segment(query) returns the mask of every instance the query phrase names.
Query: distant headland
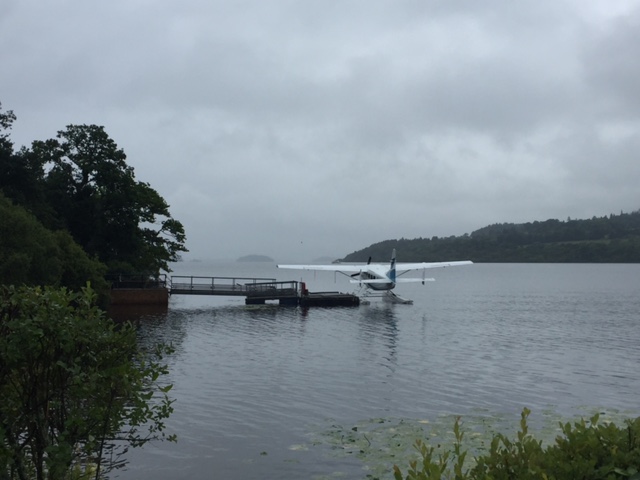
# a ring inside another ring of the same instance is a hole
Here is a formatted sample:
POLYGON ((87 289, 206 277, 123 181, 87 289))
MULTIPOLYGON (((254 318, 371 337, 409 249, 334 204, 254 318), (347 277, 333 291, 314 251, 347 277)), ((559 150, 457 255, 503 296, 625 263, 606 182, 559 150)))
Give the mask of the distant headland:
POLYGON ((263 255, 259 255, 251 254, 253 255, 248 255, 241 257, 236 260, 238 262, 273 262, 275 261, 271 258, 267 256, 263 255))
POLYGON ((393 249, 398 250, 398 258, 405 262, 415 262, 468 259, 477 262, 507 263, 640 263, 640 210, 581 220, 568 218, 565 222, 555 219, 517 224, 511 223, 492 224, 462 236, 386 240, 347 255, 342 262, 364 262, 371 258, 376 262, 385 261, 393 249))

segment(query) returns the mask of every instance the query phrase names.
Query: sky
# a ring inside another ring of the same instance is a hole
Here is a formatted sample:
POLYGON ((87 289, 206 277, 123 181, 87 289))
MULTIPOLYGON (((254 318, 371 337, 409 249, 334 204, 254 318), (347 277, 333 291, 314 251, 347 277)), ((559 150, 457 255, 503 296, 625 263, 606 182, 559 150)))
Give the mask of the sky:
POLYGON ((182 222, 187 232, 187 259, 233 259, 250 254, 268 255, 279 262, 308 261, 325 256, 337 258, 387 239, 461 235, 494 223, 594 217, 640 209, 640 0, 342 0, 172 0, 114 0, 98 2, 83 0, 3 0, 0 4, 0 103, 18 116, 10 135, 16 148, 53 137, 68 125, 99 124, 126 154, 138 180, 150 183, 170 205, 171 216, 182 222))

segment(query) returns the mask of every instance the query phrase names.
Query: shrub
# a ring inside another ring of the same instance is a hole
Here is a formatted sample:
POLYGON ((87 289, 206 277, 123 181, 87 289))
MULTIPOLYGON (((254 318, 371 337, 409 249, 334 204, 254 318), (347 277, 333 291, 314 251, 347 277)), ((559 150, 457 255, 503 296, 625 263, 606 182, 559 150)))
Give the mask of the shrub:
POLYGON ((493 436, 488 452, 477 456, 472 466, 464 467, 468 452, 462 448, 463 433, 460 429, 460 419, 456 420, 454 427, 455 441, 452 448, 436 455, 434 448, 419 440, 415 445, 422 460, 410 462, 406 477, 398 466, 394 466, 394 476, 396 480, 437 480, 444 479, 467 480, 546 480, 579 479, 586 480, 617 479, 640 480, 640 418, 625 421, 626 426, 618 427, 614 423, 600 424, 598 415, 594 415, 588 422, 583 419, 574 423, 560 423, 562 434, 557 437, 553 443, 545 447, 529 433, 527 421, 530 411, 525 408, 521 415, 520 428, 513 440, 500 433, 493 436))
POLYGON ((159 383, 168 370, 161 362, 162 355, 172 351, 163 345, 145 355, 138 347, 135 329, 130 325, 115 326, 94 303, 95 295, 88 286, 80 293, 73 293, 65 289, 30 287, 0 287, 0 433, 0 478, 4 480, 91 478, 102 478, 102 474, 122 464, 122 455, 130 445, 139 446, 151 440, 165 438, 163 421, 172 413, 172 401, 166 396, 170 388, 159 383))

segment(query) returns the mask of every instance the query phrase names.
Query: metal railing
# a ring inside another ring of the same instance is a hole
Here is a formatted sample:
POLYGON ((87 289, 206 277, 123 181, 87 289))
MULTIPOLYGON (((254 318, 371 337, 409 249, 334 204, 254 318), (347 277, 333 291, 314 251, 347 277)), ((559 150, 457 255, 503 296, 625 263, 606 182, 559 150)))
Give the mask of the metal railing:
POLYGON ((257 283, 247 285, 246 288, 247 296, 281 297, 288 296, 298 296, 298 281, 291 281, 277 282, 274 280, 269 282, 257 283))
POLYGON ((153 275, 135 274, 112 274, 105 277, 108 282, 110 282, 112 289, 140 289, 163 288, 167 288, 167 276, 164 274, 153 275))
POLYGON ((236 277, 169 276, 162 274, 157 276, 139 275, 111 275, 107 278, 111 283, 111 289, 135 289, 168 288, 172 294, 215 295, 232 295, 272 299, 299 296, 299 281, 289 281, 279 282, 272 278, 236 277))
POLYGON ((219 294, 244 295, 252 285, 268 282, 275 282, 276 279, 266 278, 228 277, 211 277, 189 276, 171 276, 171 293, 187 294, 191 293, 198 294, 219 294))

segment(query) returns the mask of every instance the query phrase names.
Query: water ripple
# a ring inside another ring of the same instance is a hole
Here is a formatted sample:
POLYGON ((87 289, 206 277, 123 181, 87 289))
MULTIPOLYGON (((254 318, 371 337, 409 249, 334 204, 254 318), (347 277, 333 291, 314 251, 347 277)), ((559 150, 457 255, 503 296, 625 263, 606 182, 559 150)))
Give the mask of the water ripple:
POLYGON ((540 411, 550 409, 568 415, 585 406, 636 411, 640 390, 640 350, 638 268, 606 266, 499 266, 477 265, 466 274, 450 272, 432 288, 410 290, 407 296, 415 299, 414 306, 374 304, 357 308, 296 309, 273 306, 206 305, 205 299, 192 308, 186 299, 163 315, 148 316, 138 324, 142 342, 171 342, 177 351, 169 360, 177 410, 168 424, 180 437, 179 445, 159 446, 134 455, 133 462, 146 468, 121 473, 122 478, 204 478, 214 469, 226 478, 308 478, 338 470, 349 479, 364 477, 359 462, 326 457, 326 451, 309 448, 309 428, 327 421, 351 424, 369 418, 431 419, 450 414, 476 415, 478 411, 516 416, 524 406, 540 411), (606 285, 593 283, 593 276, 606 277, 606 285))

